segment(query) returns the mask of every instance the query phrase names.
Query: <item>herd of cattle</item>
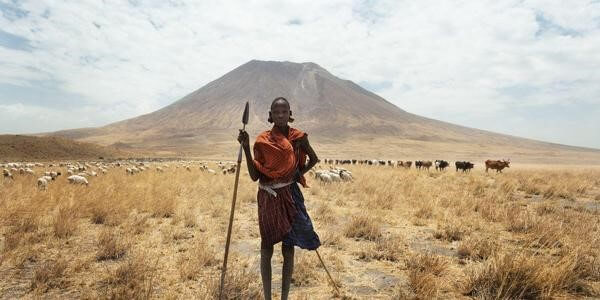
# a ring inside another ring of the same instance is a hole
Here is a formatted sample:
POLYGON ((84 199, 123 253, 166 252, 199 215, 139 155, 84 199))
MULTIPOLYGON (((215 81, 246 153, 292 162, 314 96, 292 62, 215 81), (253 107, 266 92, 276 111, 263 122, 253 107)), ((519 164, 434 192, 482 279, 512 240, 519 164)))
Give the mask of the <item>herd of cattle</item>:
MULTIPOLYGON (((337 159, 324 159, 324 164, 334 165, 373 165, 399 167, 410 169, 413 163, 412 161, 376 160, 365 160, 347 159, 343 160, 337 159)), ((414 161, 415 169, 424 169, 429 170, 433 165, 437 171, 443 171, 449 166, 449 162, 444 160, 435 160, 434 162, 430 161, 414 161)), ((509 168, 510 160, 485 160, 486 172, 490 169, 493 169, 500 173, 505 168, 509 168)), ((456 161, 455 164, 456 171, 467 172, 474 168, 475 164, 467 161, 456 161)))

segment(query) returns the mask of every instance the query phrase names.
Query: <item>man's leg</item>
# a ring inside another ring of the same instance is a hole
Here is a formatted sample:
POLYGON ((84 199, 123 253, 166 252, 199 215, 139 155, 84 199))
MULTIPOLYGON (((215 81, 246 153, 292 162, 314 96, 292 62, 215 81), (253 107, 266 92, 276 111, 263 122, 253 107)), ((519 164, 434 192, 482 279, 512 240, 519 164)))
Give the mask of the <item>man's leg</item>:
POLYGON ((272 245, 269 247, 261 247, 261 261, 260 265, 261 275, 263 285, 264 297, 265 300, 271 300, 271 285, 272 279, 271 264, 271 260, 273 253, 273 247, 272 245))
POLYGON ((288 297, 293 272, 294 258, 294 246, 289 246, 282 243, 282 252, 284 260, 283 262, 282 277, 282 292, 281 299, 286 300, 288 297))

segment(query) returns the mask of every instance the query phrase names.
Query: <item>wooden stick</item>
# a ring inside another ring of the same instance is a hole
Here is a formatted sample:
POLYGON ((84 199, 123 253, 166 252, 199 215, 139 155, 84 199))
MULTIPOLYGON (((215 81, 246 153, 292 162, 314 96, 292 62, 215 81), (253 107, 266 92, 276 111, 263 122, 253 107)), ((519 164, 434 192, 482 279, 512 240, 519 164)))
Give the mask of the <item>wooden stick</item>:
POLYGON ((336 291, 338 295, 341 295, 337 287, 337 285, 330 274, 323 261, 317 249, 315 249, 315 251, 320 261, 328 276, 336 291))
MULTIPOLYGON (((220 282, 219 299, 222 299, 223 290, 225 277, 227 266, 228 255, 230 243, 232 228, 234 217, 235 206, 236 202, 238 185, 239 181, 239 176, 241 167, 242 153, 242 145, 240 145, 238 156, 237 164, 235 181, 231 208, 228 229, 226 240, 225 252, 221 274, 220 282)), ((244 125, 242 130, 245 130, 245 123, 244 125)))

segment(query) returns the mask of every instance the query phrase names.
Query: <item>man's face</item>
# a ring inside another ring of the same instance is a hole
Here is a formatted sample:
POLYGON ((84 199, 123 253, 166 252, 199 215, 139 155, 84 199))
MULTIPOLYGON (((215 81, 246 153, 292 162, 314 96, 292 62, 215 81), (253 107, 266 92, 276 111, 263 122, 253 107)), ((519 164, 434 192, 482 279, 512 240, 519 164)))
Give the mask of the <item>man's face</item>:
POLYGON ((290 115, 290 110, 286 102, 282 101, 277 101, 272 105, 271 110, 271 117, 273 121, 276 126, 284 126, 288 123, 290 115))

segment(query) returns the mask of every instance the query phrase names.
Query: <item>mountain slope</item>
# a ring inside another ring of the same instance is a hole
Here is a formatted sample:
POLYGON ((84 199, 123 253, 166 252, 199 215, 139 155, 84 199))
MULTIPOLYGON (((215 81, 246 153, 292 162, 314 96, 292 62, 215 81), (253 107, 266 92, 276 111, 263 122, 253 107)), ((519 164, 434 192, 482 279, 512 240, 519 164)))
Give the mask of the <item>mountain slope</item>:
POLYGON ((131 154, 112 148, 86 143, 78 142, 60 137, 41 137, 18 135, 0 135, 0 157, 4 160, 36 160, 59 159, 90 159, 109 158, 124 157, 131 154))
POLYGON ((51 134, 107 145, 116 144, 161 155, 178 155, 223 156, 235 148, 235 139, 245 101, 250 101, 250 122, 247 127, 249 132, 254 135, 271 126, 266 121, 270 103, 275 97, 284 96, 290 100, 297 127, 306 130, 327 156, 353 155, 359 157, 417 157, 421 155, 443 155, 460 158, 492 156, 519 157, 535 160, 537 156, 552 157, 563 157, 573 155, 562 152, 589 153, 591 160, 595 162, 598 150, 566 146, 536 141, 469 128, 422 117, 407 112, 350 81, 338 78, 314 63, 303 63, 260 61, 253 60, 237 68, 177 101, 155 112, 102 127, 61 131, 51 134))

